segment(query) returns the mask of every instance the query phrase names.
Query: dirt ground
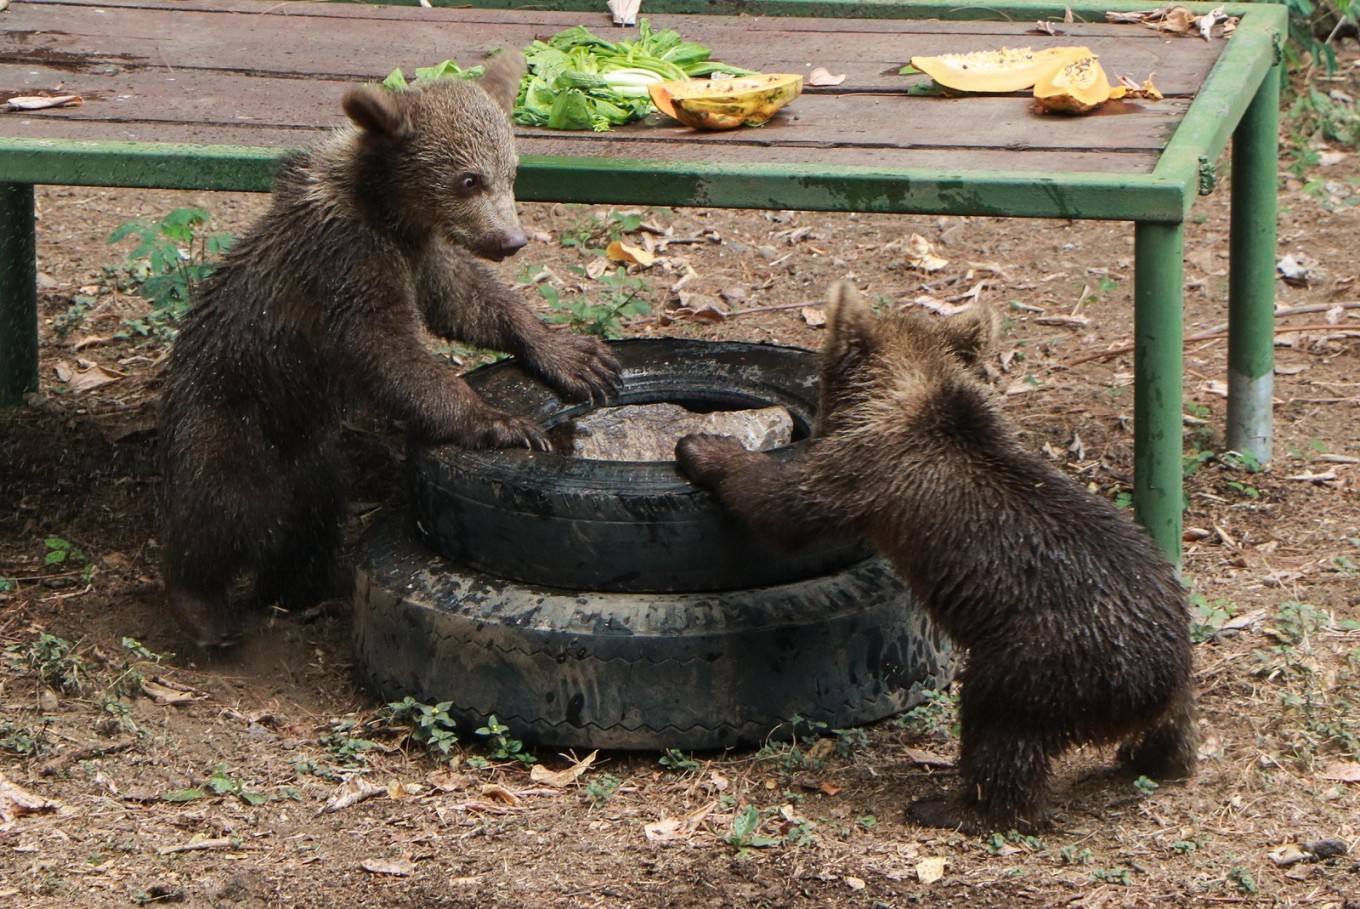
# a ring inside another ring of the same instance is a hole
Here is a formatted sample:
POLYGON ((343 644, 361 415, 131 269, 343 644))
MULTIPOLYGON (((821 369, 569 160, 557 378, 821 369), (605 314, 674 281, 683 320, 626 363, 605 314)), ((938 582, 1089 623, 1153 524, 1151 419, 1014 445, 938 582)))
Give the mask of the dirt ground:
MULTIPOLYGON (((347 605, 266 617, 246 645, 224 656, 196 652, 167 616, 158 582, 153 503, 156 398, 165 342, 120 333, 148 307, 107 275, 129 249, 105 241, 119 223, 195 204, 211 212, 214 229, 240 233, 263 208, 264 196, 61 188, 40 189, 41 391, 29 407, 0 416, 0 903, 11 906, 448 906, 1017 907, 1284 906, 1360 909, 1360 328, 1354 251, 1360 162, 1346 150, 1327 150, 1307 168, 1282 167, 1279 253, 1307 272, 1279 282, 1274 460, 1264 471, 1224 454, 1227 185, 1197 204, 1186 241, 1186 581, 1193 597, 1203 745, 1198 777, 1153 789, 1108 771, 1112 754, 1088 748, 1059 763, 1054 829, 1039 837, 961 835, 907 825, 903 804, 949 783, 957 741, 946 717, 895 719, 821 740, 718 755, 601 754, 574 782, 555 788, 515 761, 496 760, 475 734, 442 759, 404 735, 353 678, 347 605), (1292 862, 1297 843, 1330 858, 1292 862)), ((597 270, 610 224, 629 242, 656 246, 657 263, 633 272, 652 314, 632 319, 625 333, 737 339, 818 347, 818 301, 830 280, 847 275, 890 304, 946 310, 977 296, 1007 315, 997 383, 1003 406, 1031 445, 1111 499, 1127 495, 1132 473, 1132 228, 1124 224, 688 210, 638 212, 650 233, 621 209, 522 205, 534 242, 504 269, 511 282, 546 264, 563 299, 606 298, 597 270), (914 234, 942 261, 924 271, 914 234)), ((390 426, 359 422, 351 433, 356 490, 351 540, 378 507, 401 507, 400 441, 390 426)), ((540 764, 562 770, 570 759, 541 750, 540 764)), ((524 294, 548 315, 549 305, 528 285, 524 294)))

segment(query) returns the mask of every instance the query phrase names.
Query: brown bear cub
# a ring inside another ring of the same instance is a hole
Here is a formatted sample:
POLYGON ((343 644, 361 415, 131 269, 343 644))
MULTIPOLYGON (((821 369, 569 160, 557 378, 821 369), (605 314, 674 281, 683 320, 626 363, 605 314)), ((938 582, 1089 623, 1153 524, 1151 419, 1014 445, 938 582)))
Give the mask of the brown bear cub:
POLYGON ((285 157, 276 176, 271 208, 230 251, 202 287, 178 338, 165 373, 160 431, 163 479, 161 543, 165 585, 172 610, 200 645, 229 645, 239 638, 243 623, 229 591, 248 585, 256 602, 302 605, 343 592, 345 582, 334 564, 346 505, 337 450, 342 418, 360 401, 404 423, 413 437, 474 447, 549 446, 539 426, 487 404, 423 345, 427 333, 512 353, 532 372, 566 396, 603 401, 618 387, 618 364, 602 341, 550 330, 477 258, 501 261, 526 244, 511 191, 518 163, 509 116, 525 64, 518 51, 491 57, 482 80, 447 79, 401 93, 373 86, 351 89, 342 100, 351 124, 317 146, 285 157))
POLYGON ((821 396, 815 436, 801 459, 782 463, 721 436, 691 435, 677 443, 679 467, 758 533, 789 545, 834 535, 868 537, 892 562, 914 596, 967 655, 962 676, 960 790, 955 798, 915 801, 907 815, 918 823, 975 832, 1044 826, 1051 761, 1066 749, 1084 743, 1125 743, 1119 755, 1136 772, 1163 779, 1191 776, 1196 760, 1188 619, 1184 593, 1172 566, 1145 534, 1124 515, 1024 448, 994 406, 980 366, 997 331, 997 317, 980 307, 942 321, 907 312, 877 318, 849 284, 833 286, 821 366, 821 396))

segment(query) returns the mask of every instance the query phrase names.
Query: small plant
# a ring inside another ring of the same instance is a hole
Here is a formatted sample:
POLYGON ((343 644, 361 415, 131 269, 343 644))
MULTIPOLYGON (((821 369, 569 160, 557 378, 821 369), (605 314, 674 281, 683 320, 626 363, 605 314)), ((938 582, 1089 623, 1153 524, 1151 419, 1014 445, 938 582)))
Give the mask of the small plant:
POLYGON ((41 754, 50 749, 50 744, 42 730, 35 731, 27 727, 19 726, 6 722, 0 722, 0 753, 8 753, 23 757, 41 754))
POLYGON ((427 749, 447 757, 458 743, 456 721, 447 714, 451 701, 430 705, 416 701, 409 695, 399 701, 388 703, 384 710, 391 723, 410 725, 412 740, 426 745, 427 749))
POLYGON ((678 749, 668 747, 659 759, 659 764, 663 767, 672 772, 680 774, 685 774, 697 771, 701 768, 700 762, 686 755, 678 749))
POLYGON ((1249 873, 1243 868, 1239 866, 1235 866, 1228 872, 1227 879, 1236 886, 1238 892, 1244 895, 1251 895, 1258 892, 1258 887, 1249 873))
POLYGON ((199 208, 178 208, 156 222, 140 218, 125 222, 113 231, 107 242, 114 245, 132 235, 140 241, 127 256, 123 267, 108 270, 126 277, 126 285, 151 304, 152 309, 146 320, 127 320, 125 337, 133 335, 154 336, 162 340, 173 339, 178 323, 190 307, 194 290, 217 266, 211 259, 227 251, 235 239, 228 233, 205 233, 200 230, 209 222, 209 215, 199 208))
POLYGON ((0 575, 0 593, 10 593, 16 591, 19 583, 13 578, 0 575))
POLYGON ((761 812, 753 805, 748 805, 741 811, 736 813, 733 818, 730 833, 725 837, 725 841, 736 849, 738 857, 743 857, 752 849, 769 847, 779 843, 779 838, 758 834, 761 823, 761 812))
POLYGON ((36 671, 46 685, 69 695, 79 695, 85 690, 89 679, 89 672, 83 660, 74 653, 74 645, 62 638, 41 631, 36 640, 30 644, 26 656, 26 660, 30 668, 36 671))
POLYGON ((225 764, 218 764, 202 786, 185 789, 175 790, 163 796, 163 800, 169 802, 190 802, 214 796, 234 796, 246 805, 255 806, 282 799, 301 800, 300 793, 292 787, 279 787, 276 793, 270 794, 246 788, 241 782, 229 776, 225 764))
POLYGON ((589 799, 593 807, 600 807, 613 798, 622 784, 622 780, 613 774, 606 773, 592 780, 583 789, 585 797, 589 799))
POLYGON ((923 701, 902 715, 895 721, 897 725, 930 736, 958 735, 958 705, 957 696, 946 691, 926 690, 923 694, 923 701))
POLYGON ((1202 594, 1196 593, 1190 597, 1191 615, 1191 623, 1190 630, 1192 643, 1201 644, 1213 639, 1228 621, 1238 613, 1238 607, 1230 601, 1222 598, 1209 600, 1202 594))
POLYGON ((355 767, 364 765, 368 762, 364 752, 378 747, 377 743, 351 734, 360 725, 358 721, 350 719, 332 721, 329 732, 319 738, 319 744, 330 754, 333 761, 343 767, 355 767))
POLYGON ((85 553, 70 542, 62 538, 53 536, 44 540, 46 551, 44 558, 44 566, 63 566, 69 564, 78 565, 83 564, 87 561, 85 553))
POLYGON ((85 294, 77 294, 72 298, 72 302, 65 312, 53 318, 51 324, 53 329, 59 336, 64 338, 69 332, 81 326, 96 302, 96 297, 85 294))
POLYGON ((866 731, 861 728, 851 728, 849 729, 836 729, 830 730, 836 738, 835 743, 835 749, 838 756, 848 757, 858 752, 866 751, 869 746, 869 739, 866 731))
POLYGON ((1140 775, 1132 784, 1142 797, 1149 797, 1160 786, 1157 782, 1144 775, 1140 775))
POLYGON ((475 730, 475 734, 485 737, 493 760, 507 760, 512 759, 526 765, 537 763, 537 758, 524 750, 523 742, 509 736, 509 727, 500 722, 494 714, 488 717, 485 725, 475 730))
MULTIPOLYGON (((606 289, 604 300, 594 301, 583 295, 565 299, 551 284, 540 284, 538 290, 553 311, 546 319, 550 322, 569 325, 572 329, 610 339, 622 337, 626 320, 650 314, 652 305, 639 296, 650 289, 646 279, 629 275, 622 265, 612 273, 604 273, 598 280, 606 289)), ((584 274, 584 269, 573 266, 573 270, 584 274)))
POLYGON ((1130 874, 1128 869, 1115 869, 1111 870, 1101 869, 1096 869, 1091 872, 1092 878, 1098 881, 1126 886, 1132 885, 1130 874))
POLYGON ((989 852, 998 855, 1014 852, 1017 848, 1022 851, 1033 853, 1041 852, 1047 848, 1042 839, 1038 837, 1021 833, 1013 829, 1007 833, 993 832, 989 838, 987 847, 989 852))
POLYGON ((1063 846, 1059 852, 1059 862, 1064 865, 1091 865, 1095 859, 1094 853, 1088 848, 1077 849, 1073 846, 1063 846))
POLYGON ((1186 855, 1199 849, 1202 843, 1195 839, 1190 839, 1186 840, 1176 840, 1170 844, 1169 849, 1174 853, 1178 855, 1186 855))
POLYGON ((1270 633, 1284 644, 1294 646, 1304 643, 1312 633, 1331 625, 1331 618, 1328 613, 1312 605, 1295 601, 1287 601, 1281 604, 1270 633))

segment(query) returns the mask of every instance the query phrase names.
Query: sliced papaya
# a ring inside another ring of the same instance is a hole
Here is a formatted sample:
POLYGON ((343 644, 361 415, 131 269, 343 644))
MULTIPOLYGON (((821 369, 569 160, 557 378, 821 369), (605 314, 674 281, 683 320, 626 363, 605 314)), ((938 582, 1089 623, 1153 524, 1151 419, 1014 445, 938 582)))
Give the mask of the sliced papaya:
POLYGON ((1076 46, 1063 46, 1036 50, 1025 48, 1003 48, 998 51, 979 51, 970 53, 911 57, 910 62, 913 67, 929 75, 940 85, 961 91, 978 92, 1010 92, 1030 88, 1044 75, 1060 68, 1073 59, 1093 56, 1088 48, 1076 46))
POLYGON ((688 80, 663 82, 647 86, 653 102, 661 112, 693 128, 711 130, 733 129, 744 124, 754 126, 762 124, 802 92, 802 76, 797 74, 755 74, 714 80, 688 80))
POLYGON ((1124 97, 1126 89, 1121 86, 1111 86, 1103 69, 1094 54, 1071 60, 1052 72, 1045 73, 1034 85, 1034 96, 1039 105, 1046 111, 1066 113, 1082 113, 1092 110, 1112 98, 1124 97))

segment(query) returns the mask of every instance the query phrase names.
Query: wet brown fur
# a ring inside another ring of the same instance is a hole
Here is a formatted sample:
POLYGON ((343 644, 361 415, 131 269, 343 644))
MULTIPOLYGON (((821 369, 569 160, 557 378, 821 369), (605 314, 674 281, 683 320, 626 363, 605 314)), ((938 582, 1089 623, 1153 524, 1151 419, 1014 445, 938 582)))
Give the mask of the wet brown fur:
POLYGON ((201 290, 175 344, 165 375, 161 419, 163 573, 171 609, 200 645, 228 645, 240 637, 243 622, 232 587, 253 586, 252 600, 299 606, 344 591, 346 583, 334 563, 346 501, 336 449, 342 417, 359 401, 404 422, 414 437, 475 447, 548 446, 537 425, 488 405, 424 347, 425 332, 515 354, 533 372, 567 396, 603 400, 618 387, 617 362, 598 340, 549 330, 480 259, 500 260, 525 244, 511 192, 518 161, 508 116, 525 62, 516 51, 492 57, 480 82, 449 79, 401 93, 370 86, 349 90, 342 103, 351 124, 317 146, 289 156, 279 166, 270 210, 230 251, 201 290))
POLYGON ((917 600, 967 654, 960 697, 961 726, 960 789, 952 798, 917 801, 907 812, 917 823, 980 832, 1044 826, 1052 760, 1065 750, 1083 743, 1123 743, 1119 756, 1133 771, 1159 779, 1184 778, 1194 773, 1195 747, 1189 630, 1184 594, 1171 563, 1128 517, 1023 447, 996 409, 978 369, 997 331, 996 316, 981 308, 942 321, 911 312, 876 317, 849 284, 833 287, 823 359, 818 433, 801 459, 782 463, 719 436, 686 436, 676 448, 683 472, 714 491, 727 507, 763 536, 791 545, 826 536, 867 536, 893 563, 917 600))

